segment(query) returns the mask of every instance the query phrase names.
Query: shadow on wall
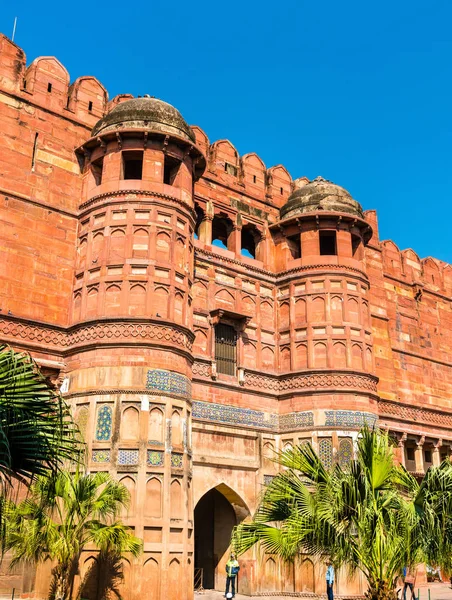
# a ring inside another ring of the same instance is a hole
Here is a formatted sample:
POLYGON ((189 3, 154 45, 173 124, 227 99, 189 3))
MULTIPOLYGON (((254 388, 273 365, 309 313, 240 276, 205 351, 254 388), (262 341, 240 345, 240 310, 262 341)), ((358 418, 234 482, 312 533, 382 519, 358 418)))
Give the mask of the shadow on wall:
POLYGON ((97 558, 92 558, 91 563, 82 580, 77 596, 77 600, 84 599, 91 600, 95 600, 115 598, 121 599, 121 588, 124 580, 123 567, 123 559, 116 555, 109 554, 102 555, 97 558))

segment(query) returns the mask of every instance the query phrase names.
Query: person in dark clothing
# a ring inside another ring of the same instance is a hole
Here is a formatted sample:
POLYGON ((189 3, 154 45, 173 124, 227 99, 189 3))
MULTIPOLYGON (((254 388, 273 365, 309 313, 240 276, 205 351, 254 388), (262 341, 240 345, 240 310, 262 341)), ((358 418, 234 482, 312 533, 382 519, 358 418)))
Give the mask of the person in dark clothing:
POLYGON ((225 598, 229 597, 234 598, 236 589, 236 578, 240 569, 239 564, 234 554, 230 554, 230 558, 226 564, 226 585, 225 598), (232 596, 228 596, 230 587, 231 587, 232 596))

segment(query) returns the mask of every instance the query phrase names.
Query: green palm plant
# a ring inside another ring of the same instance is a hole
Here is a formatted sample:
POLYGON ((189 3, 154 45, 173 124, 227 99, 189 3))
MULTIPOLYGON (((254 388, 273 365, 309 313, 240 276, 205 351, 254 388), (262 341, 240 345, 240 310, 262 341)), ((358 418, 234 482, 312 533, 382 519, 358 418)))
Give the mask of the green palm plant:
POLYGON ((0 537, 3 541, 5 522, 3 516, 5 502, 12 489, 13 480, 17 480, 29 485, 33 477, 57 470, 67 460, 76 460, 82 446, 75 435, 77 428, 64 401, 48 382, 28 354, 15 351, 5 345, 0 345, 0 537))
POLYGON ((20 561, 29 561, 37 563, 49 560, 57 562, 53 572, 54 579, 52 587, 56 598, 64 600, 72 596, 74 576, 78 570, 81 553, 88 546, 97 548, 102 556, 120 556, 124 553, 130 553, 135 556, 140 554, 142 547, 141 541, 133 535, 132 530, 117 519, 120 510, 129 505, 130 497, 127 489, 122 483, 115 481, 107 472, 89 473, 60 471, 51 477, 40 476, 31 487, 28 497, 17 505, 10 504, 8 515, 8 530, 6 538, 6 547, 12 551, 12 566, 20 561))
POLYGON ((66 460, 74 460, 80 446, 74 434, 77 429, 70 416, 69 409, 59 394, 51 386, 28 354, 15 351, 4 345, 0 345, 0 474, 3 481, 18 478, 25 481, 30 481, 34 475, 39 475, 58 468, 66 460))
POLYGON ((326 469, 310 445, 300 446, 282 453, 276 459, 285 469, 276 476, 264 492, 258 509, 251 523, 241 523, 233 532, 232 545, 240 555, 258 543, 265 552, 280 556, 283 560, 292 561, 301 551, 322 559, 329 559, 338 567, 346 567, 350 575, 360 570, 368 581, 367 597, 371 600, 397 600, 396 583, 405 566, 413 567, 424 561, 450 569, 452 542, 452 467, 448 459, 439 466, 430 468, 421 483, 395 461, 391 441, 386 433, 366 428, 361 431, 357 446, 356 459, 346 468, 336 465, 331 469, 326 469))

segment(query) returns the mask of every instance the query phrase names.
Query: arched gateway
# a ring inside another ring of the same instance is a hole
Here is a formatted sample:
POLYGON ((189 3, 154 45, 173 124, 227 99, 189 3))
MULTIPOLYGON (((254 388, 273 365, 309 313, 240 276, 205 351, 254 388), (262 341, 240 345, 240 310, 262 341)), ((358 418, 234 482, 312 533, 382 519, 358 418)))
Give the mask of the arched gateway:
POLYGON ((221 483, 207 492, 201 497, 196 505, 194 513, 195 557, 194 567, 198 577, 205 589, 213 589, 224 590, 225 580, 225 567, 230 549, 230 539, 233 527, 250 515, 250 511, 238 494, 225 484, 221 483))

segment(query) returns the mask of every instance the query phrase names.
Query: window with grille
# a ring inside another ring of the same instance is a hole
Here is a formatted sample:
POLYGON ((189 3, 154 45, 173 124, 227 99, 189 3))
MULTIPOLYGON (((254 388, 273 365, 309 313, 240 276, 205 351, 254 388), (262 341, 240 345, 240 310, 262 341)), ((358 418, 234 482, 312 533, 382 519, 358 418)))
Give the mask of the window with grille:
POLYGON ((234 376, 236 374, 237 358, 237 333, 233 327, 222 323, 215 326, 215 359, 217 367, 217 372, 220 373, 234 376))

